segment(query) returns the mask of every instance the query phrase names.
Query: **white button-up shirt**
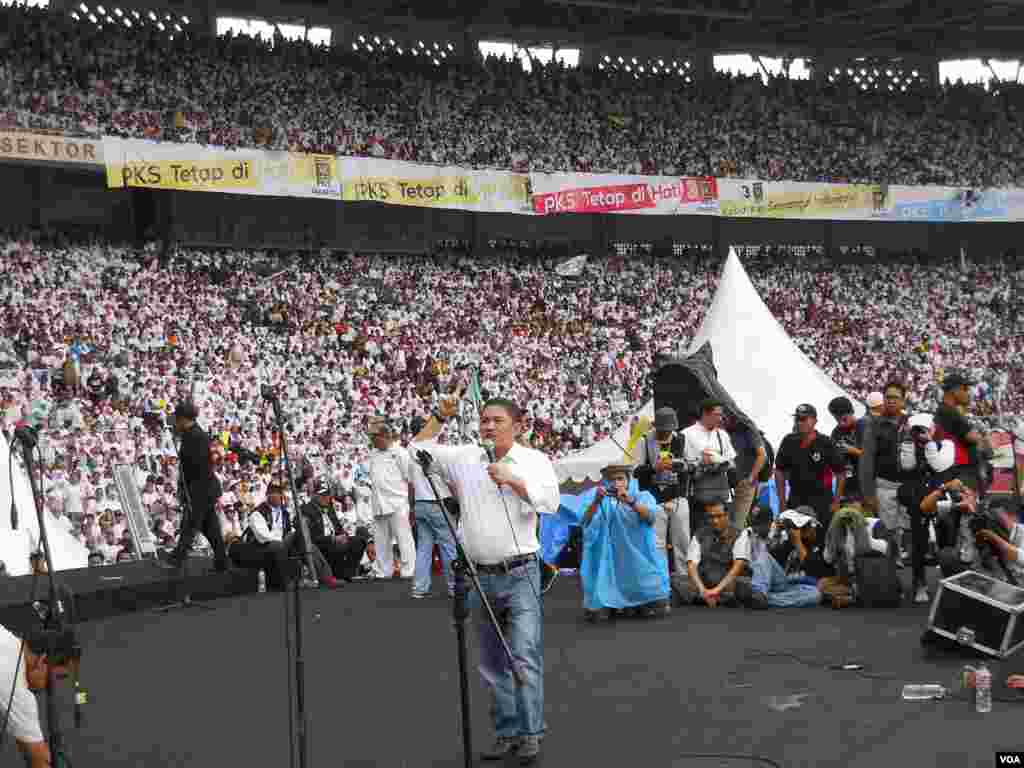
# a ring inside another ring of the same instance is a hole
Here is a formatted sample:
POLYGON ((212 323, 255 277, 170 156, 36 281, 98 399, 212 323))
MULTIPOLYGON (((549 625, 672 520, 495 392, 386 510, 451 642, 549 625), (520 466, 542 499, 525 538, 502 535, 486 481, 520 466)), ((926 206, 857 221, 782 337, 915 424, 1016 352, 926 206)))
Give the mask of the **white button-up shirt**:
POLYGON ((488 458, 484 449, 477 445, 459 446, 445 446, 429 441, 413 444, 418 450, 426 450, 434 457, 436 465, 446 478, 461 507, 460 536, 467 554, 473 561, 483 564, 494 564, 522 555, 536 553, 540 547, 537 532, 538 514, 555 514, 560 502, 559 486, 552 463, 544 453, 515 444, 500 462, 509 464, 512 474, 525 482, 528 499, 524 499, 508 487, 499 488, 487 474, 488 458))
MULTIPOLYGON (((414 486, 416 501, 423 501, 434 502, 438 501, 430 484, 416 455, 417 451, 424 450, 425 446, 435 446, 440 445, 435 441, 424 442, 411 444, 409 448, 412 482, 414 486)), ((432 467, 430 475, 442 500, 453 495, 440 469, 432 467)))
POLYGON ((368 467, 372 485, 372 505, 374 518, 397 514, 409 514, 408 486, 411 481, 410 455, 402 446, 395 445, 385 450, 372 450, 368 462, 368 467))
POLYGON ((734 462, 737 455, 728 433, 720 428, 709 431, 699 421, 682 431, 685 440, 684 449, 684 459, 691 464, 703 464, 703 451, 711 450, 721 454, 720 462, 734 462))

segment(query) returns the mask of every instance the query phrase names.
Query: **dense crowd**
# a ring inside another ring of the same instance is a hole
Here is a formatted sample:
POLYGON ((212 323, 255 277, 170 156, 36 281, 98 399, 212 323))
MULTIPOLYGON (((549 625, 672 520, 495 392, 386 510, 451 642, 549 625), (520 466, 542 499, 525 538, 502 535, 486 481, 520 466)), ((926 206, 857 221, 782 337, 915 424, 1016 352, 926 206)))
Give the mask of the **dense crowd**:
POLYGON ((688 85, 679 76, 642 76, 535 63, 530 73, 506 59, 448 57, 435 66, 410 52, 368 53, 276 39, 269 41, 228 34, 211 40, 188 29, 173 38, 142 18, 129 27, 80 23, 59 12, 10 6, 0 12, 0 125, 232 146, 249 146, 520 170, 607 172, 970 186, 1024 185, 1024 129, 1018 89, 1007 86, 997 95, 963 84, 866 93, 846 80, 820 88, 810 81, 717 76, 700 86, 688 85))
MULTIPOLYGON (((1 287, 0 390, 5 431, 20 421, 41 427, 41 443, 53 485, 50 506, 72 519, 90 545, 115 560, 124 529, 111 470, 116 463, 131 464, 159 539, 172 541, 176 516, 174 450, 162 423, 173 403, 191 396, 201 409, 203 426, 223 445, 224 511, 242 513, 256 503, 280 460, 280 442, 259 387, 266 382, 280 393, 294 460, 308 476, 330 477, 349 498, 346 509, 352 526, 369 522, 365 425, 373 414, 394 414, 405 437, 460 382, 528 405, 529 440, 555 457, 601 440, 649 398, 653 357, 685 350, 714 294, 721 265, 697 249, 666 259, 593 258, 578 279, 558 277, 543 248, 505 245, 480 254, 451 243, 430 257, 191 250, 161 252, 37 233, 9 233, 0 243, 6 279, 1 287)), ((955 365, 975 374, 977 411, 1024 412, 1024 381, 1020 376, 1021 339, 1013 287, 1022 276, 1012 263, 921 265, 911 260, 823 268, 815 259, 790 259, 784 249, 764 248, 745 258, 751 277, 767 304, 806 353, 849 392, 863 400, 894 374, 910 383, 909 403, 932 403, 944 371, 955 365)), ((476 436, 469 400, 460 418, 447 427, 452 440, 476 436)))

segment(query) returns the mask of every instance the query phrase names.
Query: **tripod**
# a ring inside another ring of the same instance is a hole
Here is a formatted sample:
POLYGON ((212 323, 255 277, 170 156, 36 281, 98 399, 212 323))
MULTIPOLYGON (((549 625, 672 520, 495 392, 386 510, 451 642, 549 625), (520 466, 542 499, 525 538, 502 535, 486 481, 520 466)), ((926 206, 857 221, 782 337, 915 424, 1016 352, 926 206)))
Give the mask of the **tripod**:
MULTIPOLYGON (((25 468, 28 475, 39 526, 40 541, 46 565, 50 589, 49 603, 43 623, 43 631, 48 649, 47 655, 70 651, 74 660, 74 677, 76 708, 76 723, 81 723, 81 715, 78 706, 85 702, 78 685, 77 664, 82 652, 72 629, 67 626, 67 610, 58 594, 54 574, 54 569, 43 506, 42 493, 36 478, 33 451, 38 446, 35 430, 20 428, 14 432, 14 439, 21 445, 25 468)), ((48 744, 54 766, 69 766, 70 762, 65 751, 55 693, 59 678, 52 663, 49 669, 46 692, 48 744)), ((38 563, 33 563, 33 596, 35 591, 35 580, 38 575, 38 563)), ((14 489, 12 484, 12 508, 14 503, 14 489)))
POLYGON ((466 627, 469 616, 467 578, 479 595, 495 634, 500 642, 517 685, 521 686, 524 682, 523 675, 516 662, 488 598, 481 586, 475 566, 466 553, 460 540, 450 513, 438 491, 429 471, 434 459, 427 451, 419 451, 415 456, 423 469, 423 473, 442 512, 456 547, 457 557, 451 564, 454 578, 454 596, 452 608, 453 622, 456 631, 458 656, 464 762, 465 768, 470 768, 475 765, 473 749, 468 672, 468 650, 466 627))
MULTIPOLYGON (((190 492, 184 480, 179 442, 175 440, 172 433, 172 442, 177 460, 178 472, 179 498, 185 506, 185 513, 190 525, 196 522, 193 518, 194 509, 190 492)), ((215 608, 200 602, 193 602, 190 594, 186 593, 180 601, 170 602, 156 608, 153 612, 164 614, 176 610, 193 608, 212 612, 215 608)), ((187 552, 179 570, 168 566, 168 570, 177 570, 181 573, 183 584, 187 577, 187 552)), ((172 590, 170 573, 168 579, 168 588, 172 590)))

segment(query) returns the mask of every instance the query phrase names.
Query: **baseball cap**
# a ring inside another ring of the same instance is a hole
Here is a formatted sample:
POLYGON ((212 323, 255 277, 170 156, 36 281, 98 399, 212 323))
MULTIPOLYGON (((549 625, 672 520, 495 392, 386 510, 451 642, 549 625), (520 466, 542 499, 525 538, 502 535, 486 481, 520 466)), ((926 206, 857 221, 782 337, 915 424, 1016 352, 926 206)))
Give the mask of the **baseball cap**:
POLYGON ((809 524, 819 524, 818 516, 813 508, 807 505, 802 505, 794 509, 784 511, 780 516, 781 519, 791 521, 796 528, 802 528, 809 524))
POLYGON ((974 383, 963 371, 951 371, 944 376, 942 383, 942 391, 947 392, 965 386, 969 386, 974 383))
POLYGON ((796 418, 810 417, 817 418, 817 412, 815 406, 806 403, 798 405, 793 416, 796 418))

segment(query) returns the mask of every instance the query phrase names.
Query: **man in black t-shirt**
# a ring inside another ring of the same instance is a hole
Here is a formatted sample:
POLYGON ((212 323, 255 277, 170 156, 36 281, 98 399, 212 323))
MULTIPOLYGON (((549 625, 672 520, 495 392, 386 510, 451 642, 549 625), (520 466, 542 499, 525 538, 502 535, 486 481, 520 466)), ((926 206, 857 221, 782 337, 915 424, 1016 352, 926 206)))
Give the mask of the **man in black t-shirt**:
POLYGON ((832 432, 831 439, 845 459, 846 466, 845 473, 846 481, 843 496, 848 501, 859 500, 861 496, 858 472, 859 459, 863 453, 862 446, 864 423, 856 418, 852 402, 846 397, 838 397, 829 402, 829 411, 838 424, 832 432))
POLYGON ((983 439, 981 434, 973 428, 964 414, 970 403, 970 387, 972 383, 967 376, 959 372, 950 372, 945 375, 942 384, 943 395, 942 400, 935 414, 936 440, 949 439, 953 440, 955 446, 954 473, 966 486, 979 490, 979 447, 983 439))
POLYGON ((838 507, 838 502, 845 492, 846 458, 840 454, 832 440, 816 431, 817 413, 813 405, 803 404, 798 406, 794 415, 797 431, 784 437, 778 451, 775 464, 776 491, 780 510, 791 509, 801 505, 811 506, 824 530, 828 530, 833 513, 838 507), (837 478, 836 495, 833 494, 833 478, 837 478), (787 497, 787 480, 789 484, 789 492, 787 497))

